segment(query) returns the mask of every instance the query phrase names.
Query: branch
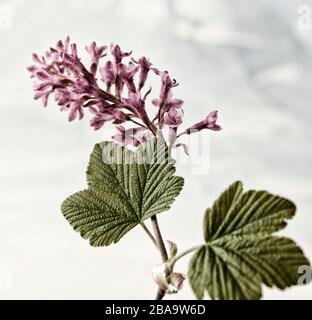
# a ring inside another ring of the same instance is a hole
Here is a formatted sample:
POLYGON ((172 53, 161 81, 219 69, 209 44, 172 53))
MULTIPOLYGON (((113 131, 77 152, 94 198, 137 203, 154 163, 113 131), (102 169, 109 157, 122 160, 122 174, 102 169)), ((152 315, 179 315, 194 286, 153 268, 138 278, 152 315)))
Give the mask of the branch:
POLYGON ((156 241, 158 249, 159 249, 162 259, 162 260, 164 263, 168 261, 168 255, 166 249, 159 227, 156 215, 155 215, 151 217, 151 220, 153 228, 156 241))
MULTIPOLYGON (((161 255, 163 263, 166 263, 168 260, 168 255, 166 249, 159 227, 156 215, 155 215, 151 217, 151 221, 153 228, 155 236, 156 243, 161 255)), ((155 300, 162 300, 162 299, 165 295, 166 292, 159 287, 156 296, 155 300)))

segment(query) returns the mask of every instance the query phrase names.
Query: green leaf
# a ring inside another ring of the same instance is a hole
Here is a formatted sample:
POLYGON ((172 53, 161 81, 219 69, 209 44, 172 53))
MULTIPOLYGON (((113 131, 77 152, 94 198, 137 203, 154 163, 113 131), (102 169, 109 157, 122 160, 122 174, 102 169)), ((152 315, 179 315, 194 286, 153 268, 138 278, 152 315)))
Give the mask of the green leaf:
POLYGON ((182 177, 174 176, 175 168, 168 155, 168 148, 162 139, 154 139, 140 146, 133 152, 112 142, 104 142, 96 144, 90 158, 87 173, 88 189, 75 193, 65 200, 61 207, 63 214, 75 230, 79 232, 83 238, 89 239, 92 246, 105 246, 118 241, 132 228, 154 215, 169 209, 182 188, 184 182, 182 177))
POLYGON ((206 243, 196 251, 190 262, 189 269, 189 275, 190 283, 197 298, 202 299, 206 290, 212 299, 261 299, 261 282, 270 287, 275 286, 282 289, 298 283, 298 267, 302 265, 309 265, 309 262, 295 242, 288 238, 273 236, 272 233, 281 229, 286 226, 286 220, 294 216, 296 208, 292 202, 284 198, 273 195, 265 191, 259 191, 251 190, 243 193, 242 183, 238 181, 234 183, 226 190, 220 196, 214 203, 211 209, 207 209, 204 218, 204 236, 206 243))

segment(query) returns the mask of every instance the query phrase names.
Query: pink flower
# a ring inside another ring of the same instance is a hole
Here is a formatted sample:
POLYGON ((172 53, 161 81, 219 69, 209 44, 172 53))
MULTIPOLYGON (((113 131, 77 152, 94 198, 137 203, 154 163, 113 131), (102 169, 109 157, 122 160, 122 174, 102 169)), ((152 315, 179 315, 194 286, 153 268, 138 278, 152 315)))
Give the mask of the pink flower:
MULTIPOLYGON (((159 113, 159 121, 160 119, 159 125, 161 129, 163 127, 164 119, 164 115, 173 109, 178 109, 182 108, 183 104, 183 100, 173 98, 172 93, 170 90, 169 92, 165 102, 161 102, 163 101, 160 99, 153 99, 152 102, 154 105, 160 108, 159 113)), ((183 110, 181 109, 180 115, 183 117, 183 110)), ((180 121, 179 126, 182 122, 182 118, 181 117, 181 123, 180 121)))
POLYGON ((139 66, 136 66, 131 62, 130 61, 128 66, 121 64, 119 66, 119 75, 126 85, 129 91, 136 93, 136 88, 134 82, 134 77, 140 68, 139 66))
POLYGON ((222 129, 218 124, 216 124, 218 113, 217 111, 212 111, 214 112, 210 112, 206 118, 202 121, 195 124, 191 127, 186 130, 186 133, 189 134, 205 129, 209 129, 214 131, 218 131, 222 129))
POLYGON ((69 104, 68 108, 69 110, 69 121, 72 121, 76 119, 76 118, 78 114, 79 119, 82 119, 84 114, 83 110, 81 106, 78 101, 73 101, 69 104))
POLYGON ((104 67, 100 67, 99 71, 100 71, 102 81, 106 84, 107 90, 110 91, 110 89, 115 80, 116 76, 116 71, 115 66, 112 61, 107 61, 104 67))
POLYGON ((177 86, 178 86, 178 84, 175 80, 171 80, 171 79, 168 72, 166 71, 164 71, 161 76, 161 87, 160 96, 159 96, 162 103, 165 103, 171 91, 171 89, 177 86))
POLYGON ((143 121, 150 130, 154 133, 156 132, 156 129, 153 123, 149 121, 149 118, 145 109, 145 103, 143 99, 141 99, 141 95, 138 91, 134 93, 130 91, 129 92, 129 97, 124 99, 123 100, 129 110, 131 110, 134 115, 135 116, 143 121))
POLYGON ((90 45, 85 47, 87 51, 90 54, 91 58, 91 65, 90 70, 93 75, 95 75, 97 70, 97 68, 100 58, 104 56, 104 54, 103 54, 107 47, 108 46, 103 46, 97 47, 96 43, 93 41, 90 45))
POLYGON ((117 64, 121 63, 122 59, 131 55, 132 53, 132 51, 128 52, 122 52, 119 46, 120 45, 115 45, 111 44, 110 49, 113 56, 117 64))
POLYGON ((170 127, 171 128, 176 128, 182 124, 183 118, 183 110, 178 108, 171 108, 169 111, 164 114, 164 123, 170 127))
MULTIPOLYGON (((171 108, 181 108, 183 104, 183 100, 179 99, 176 99, 172 97, 172 92, 169 92, 168 96, 167 97, 166 101, 163 105, 164 111, 165 112, 169 111, 171 108)), ((161 107, 161 99, 153 99, 152 102, 155 106, 160 107, 161 107)))
POLYGON ((160 73, 161 72, 157 69, 153 67, 152 66, 151 68, 152 64, 146 57, 142 57, 137 61, 134 59, 131 60, 138 64, 139 64, 140 68, 139 85, 138 89, 141 90, 145 83, 147 79, 149 71, 151 70, 154 71, 155 74, 159 75, 160 73))
POLYGON ((141 57, 138 62, 140 66, 140 71, 139 86, 139 90, 143 87, 146 81, 148 74, 148 73, 150 69, 152 64, 149 60, 144 57, 141 57))
POLYGON ((118 132, 111 138, 123 146, 131 145, 136 146, 137 146, 147 141, 152 140, 153 136, 149 130, 142 128, 135 128, 125 129, 123 126, 119 125, 116 128, 118 132))
POLYGON ((130 116, 125 113, 119 109, 116 105, 104 104, 97 104, 97 105, 89 107, 89 111, 95 116, 90 120, 90 125, 96 130, 100 129, 105 123, 105 122, 112 121, 116 124, 119 124, 124 122, 130 120, 130 116))
POLYGON ((69 45, 70 41, 70 37, 68 36, 67 36, 63 44, 62 40, 59 40, 56 45, 56 50, 59 52, 67 52, 68 50, 69 45))

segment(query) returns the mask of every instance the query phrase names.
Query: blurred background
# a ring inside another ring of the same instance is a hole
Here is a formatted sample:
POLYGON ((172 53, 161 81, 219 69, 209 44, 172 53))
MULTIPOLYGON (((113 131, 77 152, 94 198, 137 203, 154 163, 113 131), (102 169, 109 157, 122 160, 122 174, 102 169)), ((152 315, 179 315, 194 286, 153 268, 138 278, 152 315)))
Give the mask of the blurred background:
MULTIPOLYGON (((160 1, 144 0, 87 0, 38 1, 14 0, 0 2, 0 139, 1 143, 0 172, 0 299, 153 299, 156 289, 151 276, 151 269, 159 260, 158 253, 140 228, 134 229, 117 244, 106 248, 93 248, 73 231, 60 212, 60 204, 69 195, 85 187, 85 170, 93 144, 109 137, 107 130, 94 132, 86 120, 68 123, 66 114, 59 112, 52 98, 47 109, 42 108, 41 103, 33 100, 32 82, 25 68, 31 63, 31 52, 42 53, 68 34, 81 50, 94 39, 98 44, 118 43, 125 50, 133 50, 134 56, 146 55, 159 69, 167 69, 180 84, 174 95, 185 100, 185 126, 191 125, 215 109, 219 109, 219 123, 224 129, 220 132, 205 133, 209 150, 209 172, 194 175, 187 165, 178 165, 178 173, 186 178, 184 189, 170 211, 160 215, 159 220, 165 239, 176 241, 181 250, 202 242, 201 228, 204 209, 234 180, 242 179, 246 188, 265 189, 292 199, 298 206, 297 214, 283 233, 295 239, 304 249, 307 256, 312 260, 312 187, 311 113, 312 51, 312 0, 284 0, 164 0, 160 1)), ((308 299, 312 297, 312 285, 285 290, 264 289, 264 299, 308 299)), ((194 299, 187 282, 182 292, 169 298, 194 299)), ((188 258, 177 264, 177 271, 186 272, 188 258)))

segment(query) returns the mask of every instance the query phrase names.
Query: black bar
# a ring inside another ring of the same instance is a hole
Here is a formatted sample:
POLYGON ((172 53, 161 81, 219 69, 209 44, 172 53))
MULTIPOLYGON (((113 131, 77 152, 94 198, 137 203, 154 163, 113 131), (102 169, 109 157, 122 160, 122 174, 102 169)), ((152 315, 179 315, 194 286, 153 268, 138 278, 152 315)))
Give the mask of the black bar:
POLYGON ((251 319, 256 318, 261 318, 265 320, 269 317, 276 316, 280 318, 283 316, 300 316, 311 310, 311 301, 271 301, 267 300, 257 301, 203 301, 165 300, 161 301, 147 300, 140 301, 134 300, 121 300, 117 301, 109 300, 42 300, 38 301, 34 300, 4 300, 0 302, 0 309, 3 314, 8 314, 9 316, 20 315, 24 318, 27 317, 45 319, 47 316, 52 317, 63 318, 67 316, 71 318, 78 316, 90 318, 96 316, 96 320, 101 319, 138 319, 136 318, 152 319, 157 317, 199 319, 212 319, 212 317, 221 317, 229 315, 232 317, 251 319))

